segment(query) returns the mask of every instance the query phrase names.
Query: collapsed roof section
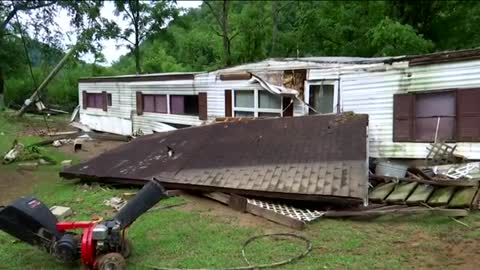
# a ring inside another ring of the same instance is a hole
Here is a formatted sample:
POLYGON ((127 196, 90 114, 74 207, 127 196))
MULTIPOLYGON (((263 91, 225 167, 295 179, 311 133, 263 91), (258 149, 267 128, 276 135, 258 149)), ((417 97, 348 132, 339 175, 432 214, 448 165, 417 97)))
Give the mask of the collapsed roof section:
POLYGON ((157 134, 142 137, 93 159, 65 169, 60 173, 61 177, 140 184, 154 178, 159 179, 166 187, 206 191, 217 191, 252 196, 314 201, 327 201, 335 203, 361 203, 367 196, 368 171, 367 164, 367 132, 368 116, 348 113, 337 115, 324 115, 267 119, 221 123, 157 134))

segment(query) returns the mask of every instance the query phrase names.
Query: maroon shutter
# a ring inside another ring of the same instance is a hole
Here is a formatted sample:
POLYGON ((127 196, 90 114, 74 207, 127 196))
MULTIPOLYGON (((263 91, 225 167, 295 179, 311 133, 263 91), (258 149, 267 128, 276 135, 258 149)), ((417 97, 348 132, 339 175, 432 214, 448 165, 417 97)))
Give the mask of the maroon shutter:
POLYGON ((394 101, 393 130, 393 142, 409 141, 413 141, 414 139, 413 135, 414 109, 413 110, 414 102, 414 96, 411 94, 395 94, 394 97, 394 101))
POLYGON ((467 89, 463 90, 457 90, 457 141, 480 141, 480 89, 467 89))
POLYGON ((87 109, 88 100, 87 99, 87 93, 86 91, 82 91, 82 103, 83 109, 87 109))
POLYGON ((203 92, 200 92, 198 95, 198 101, 199 119, 202 120, 207 120, 207 114, 208 116, 207 107, 207 93, 203 92))
POLYGON ((102 109, 103 111, 107 111, 108 107, 108 96, 106 91, 102 91, 102 109))
POLYGON ((136 107, 137 115, 142 115, 143 113, 143 105, 142 92, 138 91, 136 93, 136 107))
POLYGON ((232 90, 225 90, 225 117, 231 117, 232 115, 232 90))
POLYGON ((283 104, 282 108, 283 112, 283 117, 289 117, 293 116, 293 109, 294 105, 293 103, 293 99, 288 97, 283 97, 283 104))

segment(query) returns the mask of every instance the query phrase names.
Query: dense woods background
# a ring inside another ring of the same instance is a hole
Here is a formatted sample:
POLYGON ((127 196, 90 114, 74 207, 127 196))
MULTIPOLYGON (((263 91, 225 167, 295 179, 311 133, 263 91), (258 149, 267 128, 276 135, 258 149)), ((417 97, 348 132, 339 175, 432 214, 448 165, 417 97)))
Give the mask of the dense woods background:
POLYGON ((198 8, 187 10, 179 9, 174 1, 115 1, 117 19, 128 21, 129 28, 123 30, 114 22, 101 17, 99 11, 104 3, 100 1, 38 1, 0 1, 0 96, 3 91, 6 105, 13 107, 20 105, 43 79, 63 55, 62 33, 56 32, 52 18, 62 9, 68 10, 73 28, 80 33, 79 38, 78 52, 61 71, 42 96, 45 102, 71 111, 77 104, 77 79, 81 77, 109 75, 179 71, 202 71, 275 57, 338 56, 376 56, 414 54, 479 47, 480 43, 480 34, 476 26, 480 25, 480 1, 409 1, 405 0, 377 1, 206 1, 198 8), (99 42, 103 39, 123 40, 130 52, 108 67, 100 65, 104 60, 99 42), (88 64, 78 59, 86 51, 95 55, 95 62, 88 64), (15 17, 20 13, 31 18, 25 24, 15 17), (28 65, 32 66, 33 79, 28 65))

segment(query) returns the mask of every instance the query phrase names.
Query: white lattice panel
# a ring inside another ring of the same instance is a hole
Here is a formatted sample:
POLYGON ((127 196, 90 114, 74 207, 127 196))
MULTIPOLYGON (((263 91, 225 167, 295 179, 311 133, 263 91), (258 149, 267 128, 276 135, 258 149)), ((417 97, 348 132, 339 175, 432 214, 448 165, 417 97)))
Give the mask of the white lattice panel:
POLYGON ((315 210, 303 209, 296 208, 288 205, 282 204, 273 203, 252 199, 248 199, 248 203, 266 209, 273 211, 276 213, 290 217, 299 220, 306 222, 310 222, 314 220, 319 218, 325 214, 325 212, 315 210))

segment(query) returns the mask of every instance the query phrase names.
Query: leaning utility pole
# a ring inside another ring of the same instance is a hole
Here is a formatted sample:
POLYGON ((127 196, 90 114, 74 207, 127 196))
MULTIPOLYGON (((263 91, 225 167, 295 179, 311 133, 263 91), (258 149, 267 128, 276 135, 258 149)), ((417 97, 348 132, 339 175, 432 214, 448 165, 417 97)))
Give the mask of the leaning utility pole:
POLYGON ((39 93, 46 88, 46 87, 59 71, 61 69, 68 59, 74 52, 77 46, 73 46, 64 56, 60 61, 49 74, 41 84, 33 93, 30 97, 29 99, 25 100, 25 101, 20 110, 16 112, 16 116, 22 116, 25 112, 26 110, 31 104, 36 102, 38 97, 39 93))

